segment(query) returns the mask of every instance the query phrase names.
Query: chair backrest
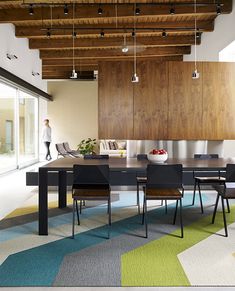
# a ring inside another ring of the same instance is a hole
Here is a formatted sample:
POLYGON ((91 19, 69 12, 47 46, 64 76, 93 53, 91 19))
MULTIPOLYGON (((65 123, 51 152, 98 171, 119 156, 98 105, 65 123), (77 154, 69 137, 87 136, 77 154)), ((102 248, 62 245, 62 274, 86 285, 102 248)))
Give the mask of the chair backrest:
POLYGON ((143 160, 147 160, 147 154, 137 154, 137 160, 139 161, 143 160))
POLYGON ((64 156, 64 155, 68 155, 68 153, 64 148, 63 144, 61 143, 57 143, 59 144, 55 144, 56 150, 57 148, 58 153, 64 156))
POLYGON ((72 152, 71 148, 70 147, 68 142, 65 142, 62 144, 66 152, 72 152))
POLYGON ((210 159, 218 159, 219 157, 219 155, 217 154, 194 154, 194 159, 203 159, 205 160, 210 159))
POLYGON ((79 188, 79 189, 98 188, 105 189, 109 188, 109 165, 76 165, 76 163, 73 167, 73 187, 74 189, 79 188))
POLYGON ((171 188, 181 188, 182 186, 183 173, 183 169, 181 164, 169 165, 165 165, 149 164, 147 167, 147 180, 146 187, 149 188, 160 188, 164 189, 171 188))
POLYGON ((226 178, 226 182, 233 182, 234 184, 235 180, 235 164, 227 164, 226 167, 226 172, 225 176, 226 178))
POLYGON ((109 159, 109 155, 103 154, 99 155, 95 155, 89 154, 91 155, 84 155, 84 159, 89 159, 87 160, 96 159, 109 159))

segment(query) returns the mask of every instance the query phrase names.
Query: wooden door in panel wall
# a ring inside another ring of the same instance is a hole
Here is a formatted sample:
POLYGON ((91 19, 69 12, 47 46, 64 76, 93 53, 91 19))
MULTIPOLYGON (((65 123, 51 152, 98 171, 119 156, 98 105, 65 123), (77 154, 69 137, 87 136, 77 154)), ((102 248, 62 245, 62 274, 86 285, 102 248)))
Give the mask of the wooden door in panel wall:
MULTIPOLYGON (((202 139, 202 113, 203 109, 202 94, 202 76, 198 79, 192 79, 192 73, 194 69, 194 64, 190 62, 169 62, 169 91, 168 96, 169 100, 168 113, 168 139, 177 140, 183 139, 188 140, 202 139)), ((198 64, 198 71, 201 72, 202 68, 201 64, 198 64)))
POLYGON ((132 62, 101 62, 99 65, 99 88, 98 92, 99 96, 99 110, 99 139, 133 139, 133 85, 131 81, 132 71, 132 62))
POLYGON ((203 138, 206 139, 212 140, 235 139, 235 64, 231 63, 207 63, 203 63, 203 132, 203 138))
POLYGON ((168 67, 166 62, 162 63, 151 61, 153 62, 138 62, 137 67, 137 72, 140 79, 139 83, 134 83, 134 139, 144 139, 148 140, 165 139, 167 138, 167 122, 168 100, 167 96, 168 92, 168 67))

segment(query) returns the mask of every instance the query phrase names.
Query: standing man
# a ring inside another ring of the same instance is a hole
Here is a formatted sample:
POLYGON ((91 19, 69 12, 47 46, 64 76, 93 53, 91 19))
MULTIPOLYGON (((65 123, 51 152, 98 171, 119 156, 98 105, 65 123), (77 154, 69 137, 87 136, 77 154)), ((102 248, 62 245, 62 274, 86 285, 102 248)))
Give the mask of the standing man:
POLYGON ((49 161, 50 160, 52 159, 50 152, 51 135, 51 128, 49 124, 49 119, 45 119, 44 121, 44 125, 42 135, 42 140, 44 143, 46 147, 47 152, 46 155, 45 159, 49 161))

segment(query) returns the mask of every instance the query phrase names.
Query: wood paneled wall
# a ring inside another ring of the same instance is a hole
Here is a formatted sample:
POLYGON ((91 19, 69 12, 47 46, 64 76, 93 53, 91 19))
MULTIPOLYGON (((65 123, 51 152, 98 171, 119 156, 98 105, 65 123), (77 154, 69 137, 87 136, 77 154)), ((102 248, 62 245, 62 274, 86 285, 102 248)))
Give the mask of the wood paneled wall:
POLYGON ((131 79, 133 63, 129 62, 103 62, 99 64, 99 138, 133 139, 152 140, 181 140, 179 139, 192 140, 202 139, 211 140, 235 139, 235 64, 231 63, 198 63, 198 70, 200 73, 200 78, 196 80, 192 80, 191 75, 194 68, 194 64, 189 62, 167 62, 163 63, 153 62, 143 62, 139 61, 137 65, 137 72, 140 78, 140 83, 131 83, 131 79))
MULTIPOLYGON (((203 125, 202 120, 203 103, 202 96, 202 78, 192 80, 192 73, 194 69, 194 63, 189 63, 183 62, 175 64, 174 62, 170 62, 168 66, 169 68, 169 89, 168 100, 169 104, 168 109, 168 139, 172 140, 179 139, 191 140, 196 139, 201 139, 202 135, 202 129, 203 125)), ((198 64, 198 69, 200 73, 203 65, 198 64)))
POLYGON ((99 116, 99 138, 104 138, 129 139, 133 139, 133 86, 130 80, 132 73, 132 62, 104 62, 99 68, 99 80, 98 93, 99 99, 98 103, 99 109, 98 108, 99 116))
POLYGON ((134 139, 156 139, 156 137, 160 137, 163 139, 167 139, 167 126, 168 104, 168 67, 164 63, 150 62, 141 62, 138 66, 138 75, 141 76, 139 83, 134 84, 134 129, 133 127, 134 135, 134 139))

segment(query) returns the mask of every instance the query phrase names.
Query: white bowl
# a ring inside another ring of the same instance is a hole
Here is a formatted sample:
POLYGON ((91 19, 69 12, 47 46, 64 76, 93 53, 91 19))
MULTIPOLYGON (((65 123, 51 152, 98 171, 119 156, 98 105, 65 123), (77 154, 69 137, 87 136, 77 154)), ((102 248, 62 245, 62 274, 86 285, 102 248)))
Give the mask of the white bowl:
POLYGON ((155 154, 147 154, 148 160, 154 163, 161 163, 165 162, 168 158, 168 154, 167 153, 165 154, 160 154, 162 155, 158 154, 153 155, 155 154))

